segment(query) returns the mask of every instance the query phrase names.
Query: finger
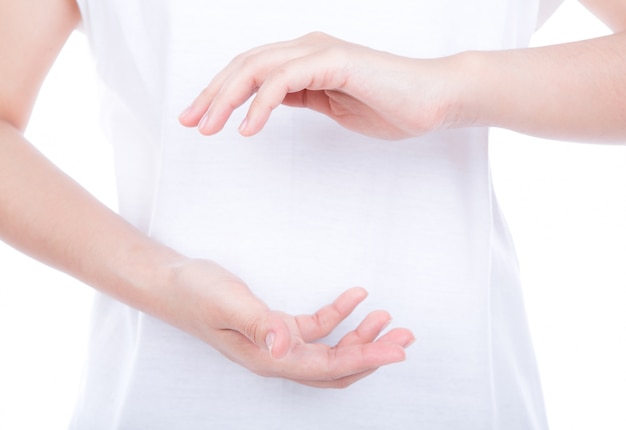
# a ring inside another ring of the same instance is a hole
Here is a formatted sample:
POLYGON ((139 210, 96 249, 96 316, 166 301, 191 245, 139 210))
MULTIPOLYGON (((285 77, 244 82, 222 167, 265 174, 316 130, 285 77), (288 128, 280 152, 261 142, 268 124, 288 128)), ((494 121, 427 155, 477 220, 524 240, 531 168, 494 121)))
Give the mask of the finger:
POLYGON ((332 381, 316 381, 296 380, 292 380, 295 382, 304 385, 316 388, 337 389, 341 389, 346 388, 352 385, 362 379, 374 373, 377 369, 374 369, 362 372, 332 381))
MULTIPOLYGON (((296 382, 301 384, 318 388, 345 388, 374 373, 379 368, 375 368, 330 381, 293 380, 296 382)), ((375 342, 387 342, 402 346, 405 349, 413 343, 415 339, 413 335, 409 330, 401 328, 396 328, 382 336, 375 342)), ((366 335, 363 333, 359 339, 349 339, 355 341, 359 341, 365 339, 366 335)), ((375 328, 370 332, 370 336, 375 332, 375 328)))
POLYGON ((236 56, 221 70, 213 77, 208 85, 179 116, 179 120, 182 125, 189 127, 197 126, 211 105, 213 100, 229 77, 236 73, 246 62, 249 57, 268 51, 279 49, 294 42, 289 42, 280 42, 261 46, 251 49, 236 56))
POLYGON ((406 349, 415 342, 415 337, 411 331, 405 328, 394 328, 377 339, 376 342, 386 342, 395 344, 401 346, 406 349))
MULTIPOLYGON (((276 366, 290 366, 294 364, 283 361, 278 361, 270 359, 267 354, 262 353, 250 340, 238 332, 230 330, 222 330, 219 334, 220 339, 217 349, 225 356, 232 361, 245 367, 257 375, 265 377, 285 377, 285 372, 276 366)), ((311 387, 322 388, 345 388, 366 377, 375 372, 379 368, 375 368, 359 372, 343 377, 335 379, 328 379, 327 372, 316 377, 312 375, 307 375, 307 379, 287 378, 297 383, 311 387)))
POLYGON ((276 362, 282 362, 272 357, 267 350, 260 348, 247 337, 236 330, 224 329, 216 332, 214 340, 212 339, 211 345, 223 355, 230 360, 246 368, 250 371, 260 376, 267 377, 280 377, 280 370, 276 367, 276 362))
POLYGON ((209 84, 179 116, 179 122, 186 127, 194 127, 198 126, 200 122, 210 107, 213 100, 227 78, 232 73, 231 71, 234 66, 232 61, 229 65, 222 70, 211 80, 209 84))
POLYGON ((291 333, 285 321, 284 314, 274 311, 270 311, 265 304, 256 297, 244 285, 236 284, 229 288, 219 297, 220 307, 215 313, 216 328, 230 330, 240 333, 252 342, 257 348, 268 351, 270 355, 279 358, 285 355, 289 348, 291 340, 291 333))
MULTIPOLYGON (((282 376, 281 367, 285 365, 294 366, 293 362, 280 360, 289 350, 287 339, 287 347, 283 347, 283 351, 275 352, 281 347, 259 344, 243 333, 237 330, 229 329, 215 330, 210 342, 211 345, 230 360, 247 368, 256 374, 267 377, 278 377, 282 376)), ((278 340, 282 336, 277 336, 278 340)), ((275 346, 277 341, 274 341, 275 346)))
MULTIPOLYGON (((308 363, 301 360, 294 369, 285 370, 289 379, 296 379, 304 381, 336 381, 348 377, 377 369, 383 366, 403 361, 406 357, 404 348, 396 344, 384 342, 378 342, 329 349, 325 351, 326 356, 319 355, 314 359, 310 359, 308 363)), ((294 351, 294 356, 298 355, 298 351, 294 351)))
POLYGON ((399 362, 404 361, 406 357, 405 351, 401 346, 390 343, 381 342, 372 343, 332 349, 332 354, 329 366, 330 378, 334 380, 366 371, 376 369, 383 366, 399 362))
POLYGON ((277 42, 256 47, 236 56, 228 65, 214 76, 210 83, 180 115, 179 120, 184 126, 197 126, 212 104, 213 100, 220 91, 224 84, 231 76, 239 74, 242 70, 259 59, 274 61, 274 67, 280 62, 284 62, 291 58, 300 57, 313 50, 319 49, 320 45, 336 39, 322 33, 316 32, 292 40, 277 42), (276 56, 277 52, 281 55, 276 56))
POLYGON ((213 134, 221 130, 233 111, 240 106, 255 93, 257 89, 265 80, 270 71, 293 58, 297 58, 308 53, 312 48, 295 41, 281 42, 256 48, 238 56, 224 69, 216 75, 207 88, 201 93, 187 110, 183 112, 180 119, 183 124, 198 125, 200 132, 206 135, 213 134))
POLYGON ((206 106, 207 110, 198 123, 198 130, 205 135, 210 135, 216 133, 222 129, 234 110, 246 102, 257 90, 264 81, 271 70, 298 53, 286 48, 276 48, 247 56, 224 72, 223 76, 219 77, 216 83, 210 86, 202 96, 201 106, 206 106))
POLYGON ((385 311, 374 311, 368 315, 359 325, 356 329, 347 334, 340 340, 336 346, 336 348, 345 346, 369 343, 373 342, 388 325, 391 321, 391 316, 385 311))
POLYGON ((232 330, 220 330, 217 336, 216 346, 224 355, 259 375, 269 377, 280 377, 314 385, 325 386, 340 386, 344 383, 357 380, 380 367, 405 360, 404 347, 390 342, 378 342, 330 349, 327 345, 317 344, 294 344, 282 360, 273 359, 267 352, 261 350, 247 338, 240 333, 232 330))
POLYGON ((303 340, 306 342, 311 342, 317 340, 326 336, 334 330, 340 322, 353 312, 357 305, 363 301, 367 296, 367 291, 362 288, 358 287, 349 289, 343 293, 330 305, 324 307, 312 315, 300 315, 295 318, 303 340))
POLYGON ((207 136, 212 135, 222 130, 228 120, 234 111, 243 104, 257 91, 258 85, 255 77, 242 76, 238 76, 226 81, 223 85, 212 99, 206 111, 200 119, 197 125, 200 133, 207 136))
POLYGON ((331 112, 330 99, 326 91, 310 90, 305 89, 301 91, 287 94, 282 101, 282 104, 291 107, 305 107, 311 109, 329 116, 331 116, 331 112))
POLYGON ((257 362, 257 373, 267 375, 277 376, 289 379, 314 383, 339 381, 339 380, 372 371, 384 366, 405 360, 406 355, 403 347, 394 343, 384 342, 377 342, 330 349, 327 345, 313 344, 302 344, 293 346, 287 355, 281 360, 262 360, 257 362))
MULTIPOLYGON (((338 51, 330 50, 320 50, 304 56, 292 59, 273 69, 263 82, 259 82, 259 89, 251 104, 246 117, 239 132, 243 135, 250 136, 261 130, 266 123, 272 111, 281 104, 288 94, 300 92, 304 90, 332 90, 340 88, 345 84, 346 76, 344 68, 345 59, 338 51)), ((316 103, 320 109, 324 109, 324 104, 316 103)))
POLYGON ((288 352, 291 340, 291 334, 287 325, 281 316, 275 312, 270 312, 263 315, 256 315, 246 321, 240 325, 239 331, 254 343, 258 348, 268 351, 270 356, 278 359, 284 357, 288 352))

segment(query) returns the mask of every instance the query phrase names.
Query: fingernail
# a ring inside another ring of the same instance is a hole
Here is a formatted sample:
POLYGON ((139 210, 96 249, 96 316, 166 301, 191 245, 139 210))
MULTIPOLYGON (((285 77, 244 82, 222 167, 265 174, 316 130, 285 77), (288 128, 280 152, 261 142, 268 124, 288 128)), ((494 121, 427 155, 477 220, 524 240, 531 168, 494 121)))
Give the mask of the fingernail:
POLYGON ((246 116, 240 125, 238 129, 239 132, 241 132, 246 128, 248 121, 248 117, 246 116))
POLYGON ((198 125, 199 130, 200 129, 203 129, 206 124, 207 124, 209 119, 209 115, 208 112, 204 114, 198 125))
POLYGON ((405 349, 409 347, 413 344, 414 344, 416 339, 414 338, 413 338, 407 342, 404 346, 405 349))
POLYGON ((266 337, 265 340, 266 345, 268 350, 270 354, 270 357, 272 354, 272 349, 274 344, 275 338, 275 333, 273 332, 269 332, 266 337))

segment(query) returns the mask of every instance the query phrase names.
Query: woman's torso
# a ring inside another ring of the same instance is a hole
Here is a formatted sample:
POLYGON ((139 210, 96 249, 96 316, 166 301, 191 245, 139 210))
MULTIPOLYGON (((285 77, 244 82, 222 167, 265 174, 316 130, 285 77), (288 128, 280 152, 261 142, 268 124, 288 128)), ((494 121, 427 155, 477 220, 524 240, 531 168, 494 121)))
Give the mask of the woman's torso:
POLYGON ((152 237, 188 255, 213 259, 242 278, 270 307, 296 314, 311 312, 350 286, 361 285, 371 291, 367 304, 343 327, 350 327, 371 308, 389 309, 396 324, 412 328, 417 340, 404 363, 386 368, 346 390, 316 390, 282 380, 261 378, 232 363, 206 345, 147 316, 99 295, 94 308, 93 335, 83 395, 77 409, 73 428, 168 429, 242 428, 283 429, 353 428, 428 429, 544 429, 545 420, 531 344, 527 332, 513 249, 493 196, 487 158, 487 130, 478 128, 440 132, 423 138, 389 142, 356 136, 316 113, 279 107, 264 132, 246 140, 235 132, 240 119, 235 117, 221 134, 208 138, 178 125, 176 116, 234 55, 260 44, 293 38, 311 31, 323 31, 347 40, 408 56, 434 57, 471 49, 503 49, 525 46, 534 29, 538 8, 535 1, 516 0, 364 1, 288 1, 260 2, 233 0, 218 6, 203 1, 81 0, 85 25, 104 85, 103 110, 105 127, 115 149, 121 214, 152 237))

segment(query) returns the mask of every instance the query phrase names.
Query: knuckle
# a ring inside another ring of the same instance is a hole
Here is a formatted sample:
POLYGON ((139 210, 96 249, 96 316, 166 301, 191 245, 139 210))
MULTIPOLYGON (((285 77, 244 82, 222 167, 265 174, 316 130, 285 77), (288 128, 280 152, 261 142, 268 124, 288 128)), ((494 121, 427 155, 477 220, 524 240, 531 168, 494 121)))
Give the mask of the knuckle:
POLYGON ((252 51, 248 51, 237 54, 232 60, 231 59, 230 65, 240 65, 246 61, 249 57, 251 55, 252 51))
POLYGON ((237 63, 239 67, 246 69, 254 68, 256 63, 256 60, 255 55, 248 54, 240 58, 237 63))
POLYGON ((320 312, 317 312, 311 316, 312 320, 317 328, 322 332, 325 333, 327 328, 328 324, 327 318, 320 312))
POLYGON ((237 55, 233 59, 230 64, 232 70, 243 70, 252 69, 256 68, 259 62, 258 60, 259 56, 255 50, 251 50, 237 55))
POLYGON ((328 34, 321 31, 312 31, 304 36, 303 39, 309 41, 318 43, 327 41, 331 39, 331 38, 328 34))
POLYGON ((278 83, 283 86, 286 80, 287 82, 290 74, 289 64, 282 64, 273 68, 269 73, 265 79, 266 82, 269 82, 274 84, 278 83))
POLYGON ((242 326, 242 330, 243 334, 251 340, 256 343, 257 340, 261 330, 261 324, 260 320, 256 317, 251 317, 244 321, 242 326))

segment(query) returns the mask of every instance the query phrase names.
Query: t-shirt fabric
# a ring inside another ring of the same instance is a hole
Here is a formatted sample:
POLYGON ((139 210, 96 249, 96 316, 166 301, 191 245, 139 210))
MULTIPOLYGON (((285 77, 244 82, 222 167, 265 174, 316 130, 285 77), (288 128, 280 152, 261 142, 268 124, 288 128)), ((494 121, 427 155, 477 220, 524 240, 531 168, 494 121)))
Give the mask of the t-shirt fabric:
POLYGON ((311 31, 323 31, 340 38, 406 56, 432 58, 467 50, 499 50, 526 46, 539 21, 557 6, 535 0, 385 0, 274 0, 229 0, 218 5, 201 0, 78 0, 101 82, 103 127, 114 149, 120 214, 151 237, 187 255, 211 259, 241 277, 268 306, 294 314, 311 313, 351 286, 364 286, 370 294, 366 302, 327 341, 334 342, 372 309, 389 309, 396 325, 410 328, 417 338, 405 362, 388 366, 345 390, 314 389, 276 378, 262 378, 233 363, 201 341, 99 293, 95 299, 89 355, 82 393, 70 428, 75 429, 299 429, 543 430, 547 428, 537 369, 526 322, 515 254, 492 189, 488 160, 488 129, 471 128, 437 132, 423 137, 391 142, 360 136, 309 110, 278 107, 264 131, 252 138, 241 138, 236 129, 244 113, 239 110, 219 135, 207 137, 178 125, 177 116, 218 71, 239 53, 260 44, 295 38, 311 31))

